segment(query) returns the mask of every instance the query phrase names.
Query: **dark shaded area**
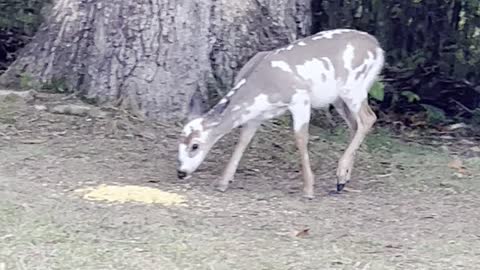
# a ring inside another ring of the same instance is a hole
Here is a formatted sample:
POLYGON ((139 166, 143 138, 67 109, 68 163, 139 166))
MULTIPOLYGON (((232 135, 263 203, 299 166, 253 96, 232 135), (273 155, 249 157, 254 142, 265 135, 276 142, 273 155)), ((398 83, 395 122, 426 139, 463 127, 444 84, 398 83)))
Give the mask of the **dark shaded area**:
POLYGON ((19 33, 11 31, 0 31, 0 73, 5 70, 6 70, 8 66, 15 58, 14 56, 16 51, 21 48, 26 44, 23 40, 17 38, 19 35, 19 33))
POLYGON ((457 121, 461 118, 469 119, 478 123, 479 110, 477 109, 480 103, 480 85, 475 85, 467 80, 450 76, 442 72, 437 65, 431 65, 420 65, 414 69, 396 70, 391 68, 384 71, 384 77, 388 85, 386 89, 386 98, 381 104, 380 108, 396 113, 401 113, 407 111, 413 112, 421 110, 432 110, 430 106, 437 107, 438 118, 443 115, 451 120, 457 121), (409 93, 405 91, 410 91, 418 95, 419 99, 417 103, 409 101, 409 94, 399 95, 399 93, 409 93))
POLYGON ((410 112, 422 112, 439 119, 456 121, 460 117, 471 118, 478 123, 480 100, 480 42, 478 36, 480 32, 480 2, 475 0, 428 0, 420 1, 402 0, 380 1, 370 0, 348 1, 324 1, 318 0, 312 2, 313 22, 313 32, 334 28, 354 28, 372 33, 378 37, 387 53, 387 65, 384 70, 385 86, 385 99, 377 106, 386 113, 395 114, 410 112))
POLYGON ((41 12, 43 7, 49 4, 50 0, 0 0, 0 75, 7 69, 8 65, 14 61, 18 50, 24 47, 31 39, 40 25, 42 18, 41 12))

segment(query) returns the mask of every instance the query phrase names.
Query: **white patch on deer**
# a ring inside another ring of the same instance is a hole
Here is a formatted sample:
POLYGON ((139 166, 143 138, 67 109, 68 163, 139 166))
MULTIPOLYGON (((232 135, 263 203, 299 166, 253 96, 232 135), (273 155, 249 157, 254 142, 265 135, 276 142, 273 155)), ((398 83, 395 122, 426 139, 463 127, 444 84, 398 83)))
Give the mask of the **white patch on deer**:
POLYGON ((246 83, 246 79, 241 79, 234 87, 232 90, 234 91, 238 89, 243 85, 246 83))
POLYGON ((347 44, 345 51, 343 53, 343 64, 347 72, 347 77, 340 94, 345 100, 348 100, 348 108, 354 112, 356 112, 360 109, 362 102, 368 97, 368 92, 373 84, 376 76, 378 75, 383 64, 384 58, 382 49, 378 48, 376 52, 378 57, 376 59, 371 51, 367 52, 368 57, 364 59, 363 63, 354 69, 352 64, 355 54, 355 49, 351 44, 347 44), (367 72, 366 76, 357 76, 358 73, 362 71, 363 68, 367 72))
POLYGON ((291 113, 292 113, 294 129, 295 131, 299 131, 304 125, 309 123, 310 119, 311 111, 310 100, 310 96, 307 90, 301 89, 297 89, 295 94, 292 97, 291 102, 288 107, 291 113))
POLYGON ((303 41, 299 41, 297 44, 297 45, 302 46, 306 46, 307 44, 303 41))
POLYGON ((182 166, 185 159, 186 161, 189 157, 188 156, 187 145, 183 143, 180 143, 178 147, 178 157, 180 162, 182 162, 182 166))
POLYGON ((352 29, 335 29, 333 30, 328 30, 317 33, 312 39, 313 40, 324 39, 332 39, 334 35, 339 34, 356 31, 352 29))
POLYGON ((228 100, 226 98, 222 98, 219 102, 218 104, 223 104, 227 102, 228 100))
POLYGON ((195 138, 197 140, 201 142, 206 142, 208 136, 210 131, 208 129, 204 131, 203 121, 204 119, 200 117, 192 120, 184 126, 182 133, 182 135, 186 137, 189 136, 192 132, 197 131, 199 134, 199 136, 195 138))
POLYGON ((293 72, 289 65, 284 61, 271 61, 271 65, 273 68, 277 67, 286 72, 293 73, 293 72))
POLYGON ((290 50, 293 49, 294 45, 292 44, 289 45, 285 47, 280 48, 275 50, 274 54, 277 54, 281 52, 282 51, 290 50))
POLYGON ((343 51, 342 59, 343 57, 344 67, 349 71, 353 70, 352 69, 352 63, 354 56, 355 48, 349 43, 348 43, 344 52, 343 51))
POLYGON ((184 136, 189 136, 193 131, 197 131, 201 132, 203 131, 203 127, 202 122, 203 122, 203 118, 200 117, 192 120, 185 125, 183 129, 182 134, 184 136))
POLYGON ((312 108, 321 108, 326 106, 338 98, 339 93, 337 80, 335 78, 335 72, 334 67, 330 59, 324 56, 321 60, 315 58, 308 60, 302 65, 297 65, 296 69, 299 76, 308 82, 310 82, 311 88, 310 97, 312 108), (326 67, 324 63, 328 63, 326 67))
POLYGON ((265 120, 273 118, 282 114, 287 110, 287 106, 284 102, 271 103, 269 100, 269 96, 265 94, 261 94, 255 97, 253 104, 249 106, 244 108, 245 113, 241 117, 241 123, 245 123, 252 119, 261 120, 265 120))

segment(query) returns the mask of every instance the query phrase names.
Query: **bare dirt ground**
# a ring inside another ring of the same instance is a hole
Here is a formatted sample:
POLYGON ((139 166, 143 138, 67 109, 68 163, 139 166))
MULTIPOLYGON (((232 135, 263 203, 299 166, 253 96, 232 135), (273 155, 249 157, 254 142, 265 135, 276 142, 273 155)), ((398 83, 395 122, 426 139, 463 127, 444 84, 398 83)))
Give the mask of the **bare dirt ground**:
POLYGON ((0 102, 0 269, 300 269, 477 269, 480 264, 480 161, 475 141, 467 140, 442 141, 438 138, 431 138, 428 144, 410 143, 394 138, 390 132, 378 127, 368 138, 356 157, 355 178, 349 186, 359 191, 334 195, 336 163, 346 145, 346 137, 342 127, 333 132, 313 127, 310 149, 316 176, 316 198, 310 201, 301 198, 301 179, 296 149, 289 129, 282 127, 281 121, 268 123, 256 137, 241 165, 234 184, 226 193, 214 192, 209 184, 219 175, 231 152, 234 136, 227 136, 212 152, 195 177, 181 182, 175 178, 176 136, 180 128, 160 123, 146 123, 113 109, 100 111, 83 116, 56 114, 42 110, 38 105, 72 104, 77 102, 64 96, 41 94, 34 103, 38 106, 13 100, 0 102), (167 206, 159 204, 113 203, 86 200, 73 191, 80 188, 113 183, 146 186, 180 194, 187 199, 185 205, 167 206))

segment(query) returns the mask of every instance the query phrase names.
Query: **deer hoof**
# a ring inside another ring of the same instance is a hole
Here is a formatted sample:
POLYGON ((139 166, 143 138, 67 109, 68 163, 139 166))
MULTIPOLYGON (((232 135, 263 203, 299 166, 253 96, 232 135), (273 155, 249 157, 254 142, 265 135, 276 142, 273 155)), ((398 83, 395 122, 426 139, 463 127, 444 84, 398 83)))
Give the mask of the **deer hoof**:
POLYGON ((308 192, 304 191, 303 194, 303 198, 309 199, 310 200, 314 199, 315 196, 314 195, 313 190, 312 192, 308 192))
POLYGON ((214 185, 214 189, 221 192, 225 192, 228 188, 228 183, 226 184, 222 183, 218 182, 220 183, 215 183, 214 185))
POLYGON ((337 192, 339 192, 343 190, 345 186, 345 184, 337 184, 337 192))
POLYGON ((215 188, 213 188, 217 191, 224 192, 226 192, 226 191, 228 188, 228 186, 224 185, 220 186, 215 186, 215 188))
POLYGON ((303 194, 303 198, 310 200, 312 200, 316 197, 312 194, 303 194))

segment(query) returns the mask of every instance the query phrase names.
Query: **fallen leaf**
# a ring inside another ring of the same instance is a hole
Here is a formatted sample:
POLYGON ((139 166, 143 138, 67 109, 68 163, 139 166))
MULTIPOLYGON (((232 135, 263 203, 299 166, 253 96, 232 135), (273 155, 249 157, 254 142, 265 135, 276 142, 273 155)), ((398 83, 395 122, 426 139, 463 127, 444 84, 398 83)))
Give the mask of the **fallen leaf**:
POLYGON ((304 228, 306 229, 299 230, 295 230, 291 232, 291 235, 294 237, 305 237, 309 235, 309 230, 311 229, 307 228, 304 228))
POLYGON ((463 168, 463 162, 459 159, 455 159, 453 160, 448 163, 448 167, 454 169, 458 169, 456 170, 463 168))
POLYGON ((462 160, 455 158, 455 159, 451 161, 448 163, 448 167, 452 169, 457 170, 458 173, 463 174, 467 174, 466 168, 463 164, 462 160))

